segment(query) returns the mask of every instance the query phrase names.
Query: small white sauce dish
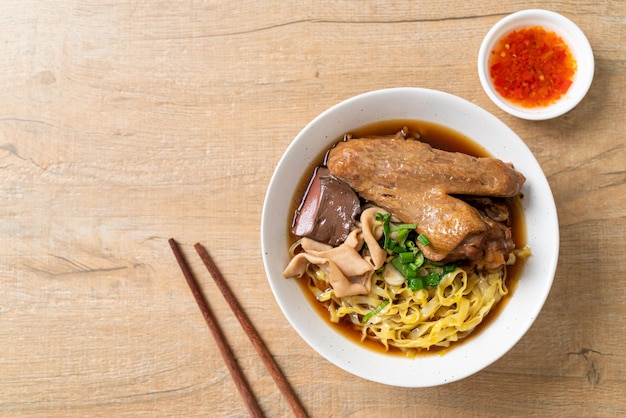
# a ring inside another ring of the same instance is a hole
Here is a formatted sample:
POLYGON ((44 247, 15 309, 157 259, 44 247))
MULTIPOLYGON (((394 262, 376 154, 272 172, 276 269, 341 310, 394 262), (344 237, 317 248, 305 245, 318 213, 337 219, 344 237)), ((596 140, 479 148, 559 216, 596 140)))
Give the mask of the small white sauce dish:
POLYGON ((528 120, 545 120, 558 117, 572 110, 586 95, 591 85, 594 74, 594 55, 588 40, 583 32, 574 22, 559 14, 551 11, 539 9, 530 9, 517 12, 507 16, 498 22, 489 30, 480 47, 478 57, 478 72, 481 84, 487 95, 499 108, 516 117, 528 120), (548 106, 529 108, 514 104, 504 98, 495 90, 490 73, 489 63, 491 54, 500 39, 512 31, 535 26, 539 26, 560 36, 568 46, 578 65, 571 85, 567 92, 556 102, 548 106))

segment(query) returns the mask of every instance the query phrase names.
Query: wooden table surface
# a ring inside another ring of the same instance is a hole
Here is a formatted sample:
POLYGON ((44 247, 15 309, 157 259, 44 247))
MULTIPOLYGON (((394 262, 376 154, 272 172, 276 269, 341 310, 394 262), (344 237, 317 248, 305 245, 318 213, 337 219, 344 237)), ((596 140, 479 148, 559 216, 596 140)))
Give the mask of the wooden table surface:
POLYGON ((172 236, 180 242, 267 417, 290 416, 289 408, 192 248, 197 241, 207 247, 311 417, 409 416, 613 416, 626 414, 626 267, 624 241, 626 226, 626 126, 624 122, 626 83, 626 3, 621 0, 536 1, 532 0, 322 1, 317 2, 160 0, 105 1, 63 0, 5 0, 0 8, 0 417, 247 416, 247 412, 167 243, 172 236), (264 274, 259 239, 262 202, 275 164, 298 131, 321 111, 342 100, 373 89, 413 85, 446 91, 480 105, 508 124, 531 148, 549 180, 557 204, 561 235, 560 260, 551 294, 533 327, 509 353, 485 370, 466 379, 437 388, 411 389, 389 387, 354 377, 324 360, 292 330, 274 299, 264 274), (588 95, 576 109, 554 121, 522 121, 499 110, 482 91, 475 67, 480 41, 492 25, 511 12, 535 6, 563 13, 583 28, 595 52, 596 75, 588 95))

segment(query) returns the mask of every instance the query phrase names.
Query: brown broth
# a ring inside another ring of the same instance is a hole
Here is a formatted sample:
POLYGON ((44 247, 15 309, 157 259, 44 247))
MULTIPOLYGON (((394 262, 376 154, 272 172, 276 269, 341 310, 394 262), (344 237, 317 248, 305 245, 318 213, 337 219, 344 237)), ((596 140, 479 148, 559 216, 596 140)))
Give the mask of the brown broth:
MULTIPOLYGON (((453 152, 460 152, 477 157, 494 157, 481 146, 466 136, 449 128, 430 122, 411 120, 390 120, 367 125, 349 132, 354 138, 371 136, 392 135, 404 127, 408 128, 409 132, 419 134, 419 139, 435 148, 453 152)), ((369 349, 379 352, 395 355, 406 356, 405 352, 395 347, 391 347, 386 351, 384 345, 370 337, 362 341, 360 331, 347 319, 337 323, 330 322, 327 305, 318 301, 308 288, 309 277, 303 277, 297 281, 308 301, 315 310, 328 324, 347 338, 369 349)), ((518 282, 523 265, 523 260, 518 260, 514 266, 507 266, 507 273, 506 284, 508 292, 483 320, 480 325, 467 336, 460 340, 451 344, 449 348, 432 347, 428 350, 417 351, 415 355, 441 354, 462 344, 478 334, 494 320, 507 304, 518 282)), ((512 236, 517 248, 523 248, 526 244, 526 231, 520 199, 508 199, 511 214, 512 236)), ((307 188, 309 180, 314 168, 322 164, 328 150, 324 150, 312 163, 301 180, 294 196, 290 213, 295 213, 307 188)), ((290 244, 298 239, 291 234, 292 219, 288 219, 287 233, 290 237, 290 244)), ((342 141, 339 137, 336 142, 342 141)))

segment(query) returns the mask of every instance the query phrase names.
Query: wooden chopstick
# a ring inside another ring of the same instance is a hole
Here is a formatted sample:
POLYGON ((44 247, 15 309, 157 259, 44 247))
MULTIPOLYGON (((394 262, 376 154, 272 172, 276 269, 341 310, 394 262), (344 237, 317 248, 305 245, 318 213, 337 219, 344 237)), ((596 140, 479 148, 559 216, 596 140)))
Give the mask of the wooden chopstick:
MULTIPOLYGON (((247 335, 255 348, 278 387, 290 406, 296 417, 301 418, 306 418, 307 415, 290 385, 272 357, 257 331, 234 296, 214 262, 203 247, 198 242, 194 247, 247 335)), ((263 415, 239 366, 225 340, 223 335, 199 289, 196 281, 174 239, 168 241, 195 298, 216 341, 233 379, 251 415, 255 417, 263 415)))
POLYGON ((236 386, 239 391, 248 410, 251 416, 262 418, 263 414, 261 409, 248 384, 231 350, 227 344, 223 334, 217 323, 213 314, 209 308, 199 288, 195 278, 179 248, 175 240, 172 238, 169 243, 194 297, 214 338, 216 343, 236 386))
POLYGON ((260 336, 252 324, 234 295, 231 291, 222 275, 210 256, 200 244, 196 243, 194 247, 198 253, 225 299, 258 353, 276 384, 290 406, 296 417, 301 418, 306 418, 307 415, 292 388, 274 360, 260 336))

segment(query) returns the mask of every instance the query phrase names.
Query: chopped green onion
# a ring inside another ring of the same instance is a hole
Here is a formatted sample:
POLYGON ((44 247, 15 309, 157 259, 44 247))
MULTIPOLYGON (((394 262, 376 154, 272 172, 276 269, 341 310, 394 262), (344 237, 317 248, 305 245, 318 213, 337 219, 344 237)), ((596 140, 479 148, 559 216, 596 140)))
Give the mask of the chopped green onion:
POLYGON ((414 291, 415 291, 426 288, 426 284, 424 278, 424 276, 418 276, 420 277, 415 277, 408 279, 407 280, 407 284, 410 289, 414 291))
POLYGON ((456 269, 456 265, 455 263, 451 263, 444 266, 443 271, 441 275, 443 276, 454 271, 456 269))
POLYGON ((404 247, 400 245, 395 243, 395 241, 392 240, 392 242, 394 242, 393 253, 399 254, 402 253, 407 252, 407 249, 404 247))
POLYGON ((425 276, 423 276, 428 286, 437 286, 441 280, 442 276, 435 272, 433 272, 425 276))
POLYGON ((417 276, 416 271, 413 270, 409 268, 409 264, 402 263, 402 262, 399 257, 395 257, 391 262, 392 265, 407 279, 412 278, 417 276))
POLYGON ((390 216, 391 215, 387 214, 376 213, 375 218, 376 219, 382 221, 384 241, 383 242, 382 248, 386 250, 389 249, 390 241, 391 243, 390 232, 390 216))
POLYGON ((414 256, 413 252, 402 252, 398 254, 398 256, 400 259, 401 263, 406 264, 410 263, 414 260, 414 256))
POLYGON ((391 231, 410 230, 416 229, 417 228, 417 224, 399 224, 391 227, 391 231))
POLYGON ((421 267, 424 264, 425 260, 423 253, 419 250, 418 249, 416 253, 414 250, 414 259, 413 263, 416 264, 417 268, 421 267))
MULTIPOLYGON (((447 274, 455 270, 457 266, 453 263, 444 266, 442 273, 432 272, 426 275, 409 278, 407 278, 407 284, 410 289, 414 291, 428 287, 438 286, 443 277, 447 274)), ((408 267, 412 269, 412 262, 408 267)))
POLYGON ((396 240, 398 244, 398 245, 402 246, 404 245, 406 240, 408 237, 409 233, 409 229, 400 229, 397 233, 396 240))
POLYGON ((423 234, 419 234, 417 238, 417 239, 423 246, 427 246, 430 245, 430 242, 428 238, 423 234))
POLYGON ((373 316, 377 314, 382 311, 383 308, 389 304, 389 300, 383 300, 378 306, 368 313, 363 317, 361 323, 362 325, 366 323, 373 316))
POLYGON ((430 286, 436 286, 440 283, 441 278, 439 274, 433 272, 429 274, 423 276, 419 276, 407 279, 407 284, 410 289, 414 291, 426 288, 430 286))

